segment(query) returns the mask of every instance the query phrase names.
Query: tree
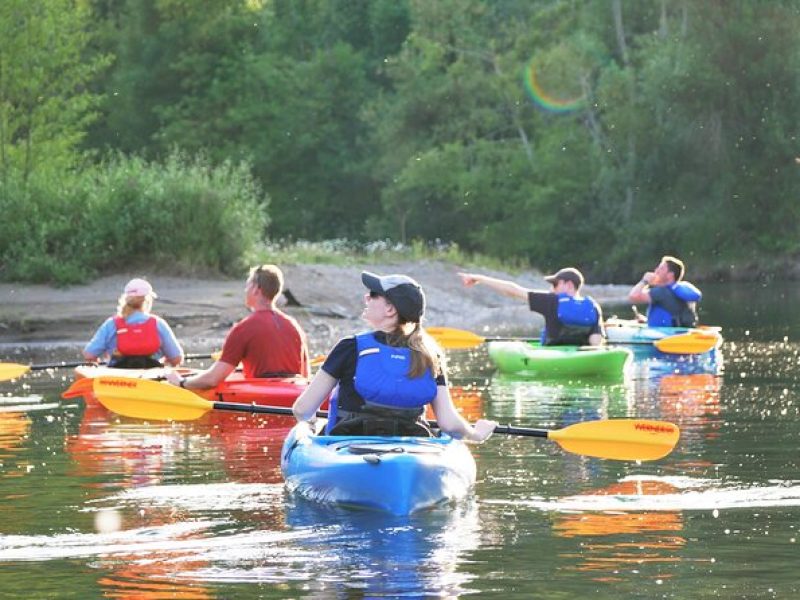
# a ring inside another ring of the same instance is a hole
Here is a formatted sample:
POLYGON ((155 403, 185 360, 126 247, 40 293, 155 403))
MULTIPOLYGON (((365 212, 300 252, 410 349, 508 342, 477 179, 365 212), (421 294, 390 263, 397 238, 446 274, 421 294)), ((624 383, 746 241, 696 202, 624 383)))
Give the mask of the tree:
POLYGON ((80 164, 84 156, 77 149, 90 123, 97 115, 95 110, 100 96, 88 91, 86 86, 99 71, 108 64, 108 57, 88 54, 90 16, 84 3, 73 0, 6 0, 0 4, 0 29, 4 32, 0 47, 0 174, 4 179, 14 172, 26 180, 36 171, 60 172, 80 164))

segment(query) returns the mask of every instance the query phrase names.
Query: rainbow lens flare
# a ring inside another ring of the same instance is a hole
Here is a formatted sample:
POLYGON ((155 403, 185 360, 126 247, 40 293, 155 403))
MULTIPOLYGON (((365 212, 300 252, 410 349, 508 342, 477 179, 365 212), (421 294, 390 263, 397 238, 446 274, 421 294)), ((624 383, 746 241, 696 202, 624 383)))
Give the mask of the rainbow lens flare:
POLYGON ((560 114, 572 112, 580 109, 585 106, 586 97, 583 93, 580 96, 568 98, 555 96, 547 93, 537 78, 535 61, 532 59, 524 69, 524 83, 526 90, 533 102, 541 108, 549 112, 560 114))

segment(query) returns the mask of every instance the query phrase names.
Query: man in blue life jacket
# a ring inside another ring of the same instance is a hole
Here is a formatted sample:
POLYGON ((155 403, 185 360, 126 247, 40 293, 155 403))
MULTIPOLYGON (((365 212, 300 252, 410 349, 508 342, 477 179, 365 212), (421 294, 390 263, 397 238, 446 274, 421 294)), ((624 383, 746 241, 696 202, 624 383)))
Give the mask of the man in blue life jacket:
POLYGON ((601 345, 605 336, 602 324, 602 312, 600 306, 590 297, 581 297, 580 290, 584 282, 583 276, 577 268, 568 267, 544 278, 552 287, 552 291, 538 291, 525 288, 513 282, 477 274, 459 273, 464 285, 468 287, 481 284, 504 295, 526 301, 531 311, 542 314, 545 321, 545 328, 542 333, 542 344, 547 345, 601 345))
POLYGON ((629 300, 634 303, 648 303, 647 324, 652 327, 695 327, 698 322, 696 306, 703 296, 700 290, 690 283, 683 280, 685 267, 682 261, 672 256, 664 256, 654 271, 644 273, 641 279, 629 292, 629 300))

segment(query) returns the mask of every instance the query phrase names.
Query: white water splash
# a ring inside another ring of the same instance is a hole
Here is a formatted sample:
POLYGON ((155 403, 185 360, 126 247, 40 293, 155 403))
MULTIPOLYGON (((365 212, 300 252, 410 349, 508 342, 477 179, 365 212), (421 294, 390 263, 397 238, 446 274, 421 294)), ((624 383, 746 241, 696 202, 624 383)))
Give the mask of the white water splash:
POLYGON ((41 412, 56 409, 62 406, 58 403, 48 403, 46 404, 21 404, 0 406, 0 413, 4 413, 41 412))
MULTIPOLYGON (((144 564, 154 561, 163 562, 184 562, 213 557, 242 560, 248 558, 262 558, 267 555, 284 553, 287 545, 293 540, 311 535, 308 531, 254 531, 228 535, 213 535, 210 530, 227 523, 223 521, 207 521, 203 522, 187 522, 156 527, 139 528, 110 534, 67 534, 44 536, 0 536, 0 561, 36 561, 86 557, 124 557, 126 561, 134 561, 144 564)), ((297 551, 292 549, 291 554, 296 555, 297 551)))
POLYGON ((97 501, 102 503, 115 502, 130 506, 143 504, 149 507, 175 507, 190 511, 213 511, 250 510, 262 509, 266 506, 275 506, 284 493, 283 483, 270 484, 212 483, 206 484, 160 485, 127 489, 120 493, 97 501))
POLYGON ((789 507, 800 506, 800 481, 770 481, 773 485, 720 485, 718 481, 683 477, 629 477, 620 481, 663 483, 676 488, 676 493, 659 493, 655 494, 639 493, 625 494, 589 493, 559 498, 538 498, 519 500, 484 500, 486 504, 510 505, 548 512, 570 512, 607 511, 620 512, 643 511, 702 511, 775 507, 789 507))

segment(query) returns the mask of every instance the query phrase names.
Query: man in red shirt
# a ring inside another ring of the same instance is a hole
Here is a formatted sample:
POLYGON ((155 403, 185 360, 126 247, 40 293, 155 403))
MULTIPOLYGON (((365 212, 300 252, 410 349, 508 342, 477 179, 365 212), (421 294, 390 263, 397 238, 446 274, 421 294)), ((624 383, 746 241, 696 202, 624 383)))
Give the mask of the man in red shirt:
POLYGON ((220 359, 207 370, 185 379, 172 372, 168 378, 171 383, 190 389, 207 389, 218 385, 241 363, 246 378, 286 377, 296 375, 309 377, 309 361, 306 336, 296 320, 277 309, 274 302, 283 290, 283 274, 276 265, 263 265, 251 269, 245 285, 245 305, 253 312, 231 328, 224 342, 220 359))

